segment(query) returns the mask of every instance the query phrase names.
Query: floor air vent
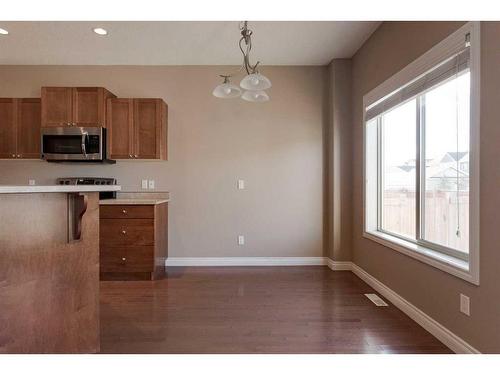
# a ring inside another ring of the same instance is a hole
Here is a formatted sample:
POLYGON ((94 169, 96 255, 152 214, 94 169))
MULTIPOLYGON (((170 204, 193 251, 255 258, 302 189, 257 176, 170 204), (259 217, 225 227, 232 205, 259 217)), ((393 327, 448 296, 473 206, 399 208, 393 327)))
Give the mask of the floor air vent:
POLYGON ((371 294, 365 294, 365 296, 369 299, 377 306, 387 306, 389 305, 376 294, 369 293, 371 294))

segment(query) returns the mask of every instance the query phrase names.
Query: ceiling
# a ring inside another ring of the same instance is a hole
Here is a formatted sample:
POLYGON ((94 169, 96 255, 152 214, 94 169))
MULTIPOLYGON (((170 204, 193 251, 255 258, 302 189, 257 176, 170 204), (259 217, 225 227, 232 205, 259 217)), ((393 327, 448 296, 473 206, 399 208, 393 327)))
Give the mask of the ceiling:
MULTIPOLYGON (((239 38, 239 21, 209 22, 186 22, 182 21, 146 22, 16 22, 0 21, 0 27, 9 31, 9 35, 0 35, 0 64, 35 65, 39 64, 60 65, 241 65, 242 57, 237 45, 239 38), (94 27, 104 27, 108 32, 108 36, 99 36, 92 31, 94 27)), ((334 58, 350 58, 378 26, 380 22, 342 22, 338 21, 320 22, 259 21, 249 23, 249 27, 253 32, 252 64, 257 59, 266 65, 326 65, 334 58)))

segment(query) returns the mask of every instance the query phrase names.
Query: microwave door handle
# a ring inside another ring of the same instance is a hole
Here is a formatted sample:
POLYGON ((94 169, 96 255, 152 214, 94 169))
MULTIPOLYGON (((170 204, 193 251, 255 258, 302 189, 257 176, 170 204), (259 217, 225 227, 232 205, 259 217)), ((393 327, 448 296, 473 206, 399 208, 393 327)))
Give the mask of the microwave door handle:
POLYGON ((86 159, 87 157, 85 141, 86 142, 87 135, 88 137, 88 132, 82 132, 81 147, 82 154, 83 154, 86 159))

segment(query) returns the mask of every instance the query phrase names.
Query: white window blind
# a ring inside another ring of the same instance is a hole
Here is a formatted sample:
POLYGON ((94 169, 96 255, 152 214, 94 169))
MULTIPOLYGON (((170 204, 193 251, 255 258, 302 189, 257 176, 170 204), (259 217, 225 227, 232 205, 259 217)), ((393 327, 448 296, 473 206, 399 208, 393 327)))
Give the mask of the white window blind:
POLYGON ((384 98, 373 104, 366 109, 365 121, 368 121, 401 104, 411 99, 437 85, 470 69, 470 47, 465 47, 464 49, 445 60, 433 69, 384 98))

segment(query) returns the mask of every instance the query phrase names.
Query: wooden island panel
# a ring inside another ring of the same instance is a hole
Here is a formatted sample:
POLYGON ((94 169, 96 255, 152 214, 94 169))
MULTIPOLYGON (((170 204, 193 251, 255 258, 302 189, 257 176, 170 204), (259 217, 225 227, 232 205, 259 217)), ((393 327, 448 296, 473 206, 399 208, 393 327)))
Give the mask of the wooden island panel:
POLYGON ((99 351, 99 213, 98 192, 86 193, 87 199, 86 211, 82 218, 81 227, 81 240, 68 242, 68 221, 69 193, 0 194, 0 278, 0 353, 94 353, 99 351))

